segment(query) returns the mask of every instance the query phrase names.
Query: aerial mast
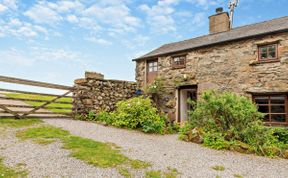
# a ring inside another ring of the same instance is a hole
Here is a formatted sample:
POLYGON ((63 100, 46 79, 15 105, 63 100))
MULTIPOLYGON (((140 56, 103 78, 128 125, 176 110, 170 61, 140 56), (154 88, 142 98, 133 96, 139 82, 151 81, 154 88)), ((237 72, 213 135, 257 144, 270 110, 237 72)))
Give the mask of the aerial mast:
POLYGON ((233 27, 234 13, 235 9, 239 4, 240 0, 229 0, 229 2, 228 6, 230 10, 230 29, 234 28, 233 27))

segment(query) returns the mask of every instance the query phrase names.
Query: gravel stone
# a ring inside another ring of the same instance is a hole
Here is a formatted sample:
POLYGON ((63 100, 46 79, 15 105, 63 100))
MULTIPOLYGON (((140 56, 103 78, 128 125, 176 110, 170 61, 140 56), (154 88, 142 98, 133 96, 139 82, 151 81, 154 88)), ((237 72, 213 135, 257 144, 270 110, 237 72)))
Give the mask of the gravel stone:
POLYGON ((123 148, 123 153, 132 159, 138 159, 152 163, 154 169, 167 170, 167 167, 176 168, 181 173, 180 177, 189 178, 214 178, 218 175, 225 178, 234 177, 233 174, 238 174, 244 177, 259 178, 288 178, 288 160, 282 159, 273 159, 252 155, 241 154, 229 151, 219 151, 205 148, 197 144, 184 142, 177 139, 177 135, 152 135, 144 134, 140 132, 108 127, 89 122, 72 120, 55 119, 53 120, 45 120, 46 123, 62 128, 71 132, 71 134, 104 142, 109 142, 114 143, 123 148), (216 171, 210 168, 217 165, 223 165, 226 169, 223 171, 216 171))

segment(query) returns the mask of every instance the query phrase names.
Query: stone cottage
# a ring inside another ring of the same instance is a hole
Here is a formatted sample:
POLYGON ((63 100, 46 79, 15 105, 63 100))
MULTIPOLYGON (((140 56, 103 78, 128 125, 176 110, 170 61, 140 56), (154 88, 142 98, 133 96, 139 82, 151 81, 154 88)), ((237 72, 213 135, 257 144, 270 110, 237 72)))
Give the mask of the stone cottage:
POLYGON ((216 14, 209 17, 210 23, 210 34, 195 38, 164 45, 139 58, 133 59, 136 63, 136 80, 139 88, 144 88, 153 82, 156 77, 160 77, 164 81, 165 91, 160 95, 161 101, 160 108, 170 116, 172 120, 179 122, 187 121, 187 110, 191 107, 187 102, 188 98, 195 100, 204 91, 210 89, 216 89, 222 91, 231 91, 248 97, 254 100, 258 106, 260 111, 267 114, 264 121, 270 124, 283 125, 288 125, 288 17, 284 17, 263 22, 231 29, 230 26, 229 16, 227 12, 218 11, 216 14))

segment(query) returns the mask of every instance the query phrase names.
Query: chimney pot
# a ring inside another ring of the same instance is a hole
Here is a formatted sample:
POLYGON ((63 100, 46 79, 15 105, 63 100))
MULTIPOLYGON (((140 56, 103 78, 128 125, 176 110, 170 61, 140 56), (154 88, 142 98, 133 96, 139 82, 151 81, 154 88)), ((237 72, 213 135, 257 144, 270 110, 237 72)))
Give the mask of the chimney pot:
POLYGON ((216 13, 218 14, 223 12, 223 7, 220 7, 216 9, 216 13))

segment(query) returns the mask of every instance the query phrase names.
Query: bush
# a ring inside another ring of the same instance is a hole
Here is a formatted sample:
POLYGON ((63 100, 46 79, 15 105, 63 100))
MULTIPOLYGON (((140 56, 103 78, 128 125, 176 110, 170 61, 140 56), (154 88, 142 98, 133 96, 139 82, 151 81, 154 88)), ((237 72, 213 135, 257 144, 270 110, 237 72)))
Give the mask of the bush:
POLYGON ((149 133, 157 133, 164 134, 166 127, 166 117, 159 114, 157 108, 153 107, 150 98, 137 97, 125 101, 121 101, 116 104, 116 111, 108 113, 109 112, 100 112, 95 118, 96 121, 99 121, 105 124, 112 125, 118 127, 128 128, 133 129, 140 129, 144 132, 149 133))
POLYGON ((239 96, 235 94, 226 92, 226 93, 221 94, 214 91, 208 91, 203 94, 197 103, 194 111, 190 113, 190 118, 189 123, 194 127, 200 127, 208 131, 212 131, 221 133, 227 137, 239 139, 243 138, 242 131, 247 128, 248 124, 254 123, 259 121, 263 116, 263 114, 259 113, 256 106, 248 99, 242 96, 239 96))
POLYGON ((188 122, 180 132, 180 138, 190 141, 193 141, 193 135, 191 138, 191 130, 196 130, 194 128, 203 129, 202 136, 204 139, 204 145, 216 149, 222 149, 241 150, 248 153, 254 152, 260 155, 275 156, 282 156, 287 148, 287 139, 288 131, 281 128, 266 128, 261 120, 264 115, 258 112, 257 108, 252 101, 242 96, 227 92, 223 93, 219 93, 214 91, 206 91, 196 103, 191 103, 195 105, 195 110, 190 112, 188 122))

